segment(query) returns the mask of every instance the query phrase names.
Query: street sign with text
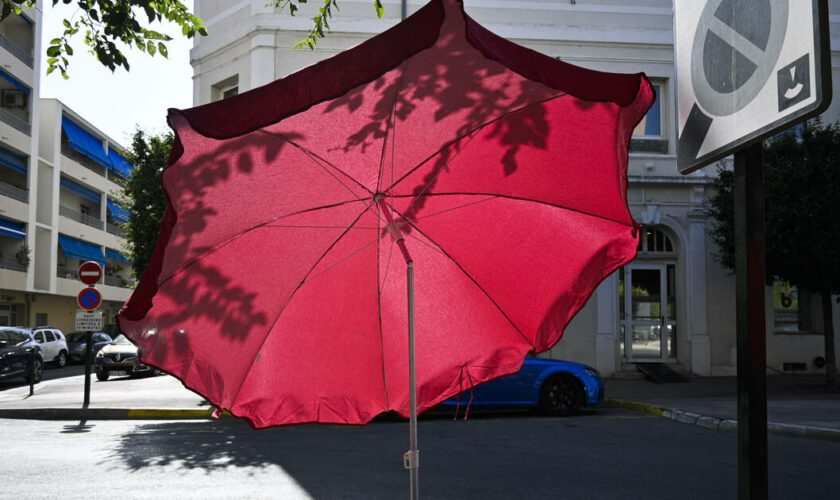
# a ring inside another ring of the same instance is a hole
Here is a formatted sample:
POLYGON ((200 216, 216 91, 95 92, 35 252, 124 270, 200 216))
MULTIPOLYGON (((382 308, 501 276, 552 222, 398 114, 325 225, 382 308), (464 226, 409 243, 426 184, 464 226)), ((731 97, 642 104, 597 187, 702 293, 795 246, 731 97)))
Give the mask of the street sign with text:
POLYGON ((686 174, 822 112, 831 101, 830 60, 827 0, 693 0, 675 2, 675 58, 677 89, 678 171, 686 174))
POLYGON ((99 311, 80 311, 76 313, 75 324, 75 331, 101 331, 103 328, 103 313, 99 311))

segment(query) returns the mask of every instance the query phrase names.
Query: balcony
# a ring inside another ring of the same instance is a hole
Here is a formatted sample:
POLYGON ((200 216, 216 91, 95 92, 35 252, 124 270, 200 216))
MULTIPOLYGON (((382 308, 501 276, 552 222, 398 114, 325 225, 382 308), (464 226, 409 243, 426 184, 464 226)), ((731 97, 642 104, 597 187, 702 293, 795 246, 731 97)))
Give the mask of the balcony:
POLYGON ((4 34, 0 34, 0 46, 5 49, 25 64, 30 68, 34 68, 34 57, 27 51, 16 44, 4 34))
POLYGON ((113 286, 121 288, 131 288, 134 284, 130 281, 118 276, 110 276, 106 275, 104 278, 104 284, 106 285, 113 286))
POLYGON ((99 163, 96 162, 69 147, 62 143, 61 154, 82 166, 94 172, 103 177, 107 177, 107 168, 99 163))
POLYGON ((59 215, 81 223, 101 230, 105 230, 104 222, 100 219, 74 210, 60 205, 59 210, 59 215))
POLYGON ((0 121, 5 123, 23 133, 27 135, 31 135, 31 124, 27 121, 23 119, 18 117, 11 113, 3 109, 0 109, 0 121))
POLYGON ((29 198, 28 191, 23 189, 18 188, 4 182, 0 182, 0 195, 6 196, 14 199, 24 203, 29 203, 29 198))
POLYGON ((106 225, 106 231, 111 234, 115 235, 122 238, 125 238, 126 234, 123 228, 109 222, 106 225))
POLYGON ((6 257, 0 257, 0 269, 7 269, 22 272, 27 272, 28 266, 21 264, 16 258, 6 257))

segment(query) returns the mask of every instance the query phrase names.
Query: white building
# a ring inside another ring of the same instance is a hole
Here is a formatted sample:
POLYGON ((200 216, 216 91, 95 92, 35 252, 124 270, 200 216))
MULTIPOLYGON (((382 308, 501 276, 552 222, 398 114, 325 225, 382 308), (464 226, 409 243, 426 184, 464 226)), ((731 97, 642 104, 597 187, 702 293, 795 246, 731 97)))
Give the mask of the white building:
MULTIPOLYGON (((735 373, 735 304, 734 277, 716 263, 705 210, 715 167, 708 167, 685 177, 677 173, 674 96, 673 31, 672 0, 464 0, 468 14, 490 30, 520 44, 580 66, 614 72, 645 72, 656 86, 659 98, 639 128, 632 145, 629 196, 631 212, 646 230, 637 260, 606 279, 569 327, 562 340, 549 355, 589 363, 606 374, 632 369, 631 362, 663 362, 699 375, 730 375, 735 373)), ((331 23, 333 30, 313 51, 293 48, 295 42, 307 36, 316 2, 311 2, 294 17, 277 13, 263 0, 222 1, 210 0, 196 2, 197 14, 206 21, 210 35, 196 40, 191 56, 194 73, 194 105, 204 104, 264 85, 364 41, 399 21, 400 0, 384 0, 386 19, 376 19, 370 0, 344 0, 331 23)), ((768 367, 777 370, 815 370, 814 359, 823 353, 821 316, 809 308, 806 295, 799 300, 781 285, 768 293, 768 367), (789 294, 791 300, 779 300, 780 293, 789 294), (815 318, 808 325, 802 319, 815 318)), ((839 82, 837 49, 840 41, 832 40, 833 77, 839 82)), ((840 114, 840 104, 833 104, 826 117, 833 122, 840 114)), ((409 13, 419 9, 426 0, 408 0, 409 13)), ((840 1, 832 0, 831 11, 840 14, 840 1)), ((838 18, 832 17, 833 32, 839 33, 838 18)))
POLYGON ((40 2, 38 7, 0 23, 0 96, 2 100, 0 110, 0 325, 51 325, 66 331, 74 330, 77 294, 83 286, 76 277, 77 264, 85 260, 97 260, 106 266, 105 283, 99 286, 105 301, 103 307, 107 323, 130 294, 130 267, 120 253, 125 243, 121 228, 116 225, 127 213, 114 203, 113 195, 120 190, 116 177, 126 176, 130 167, 125 160, 122 147, 57 100, 38 100, 41 53, 40 2))

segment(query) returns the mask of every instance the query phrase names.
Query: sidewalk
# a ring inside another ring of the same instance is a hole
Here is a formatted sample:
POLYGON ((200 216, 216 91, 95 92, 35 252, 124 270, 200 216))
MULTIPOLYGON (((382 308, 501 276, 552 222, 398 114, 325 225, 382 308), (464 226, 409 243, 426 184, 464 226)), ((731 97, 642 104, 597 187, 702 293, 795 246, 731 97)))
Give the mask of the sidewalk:
MULTIPOLYGON (((90 407, 82 409, 84 377, 77 375, 43 382, 35 386, 35 395, 28 398, 29 386, 0 387, 0 418, 71 419, 146 419, 209 418, 213 410, 202 397, 184 388, 178 380, 168 375, 135 379, 117 378, 102 383, 92 377, 90 407)), ((737 426, 736 381, 734 377, 697 377, 686 383, 655 384, 644 379, 632 380, 606 379, 607 407, 627 408, 721 431, 735 431, 737 426)), ((840 440, 840 393, 826 393, 822 385, 823 377, 819 375, 770 375, 768 379, 768 432, 840 440)))
MULTIPOLYGON (((687 383, 656 384, 645 380, 606 380, 606 392, 611 406, 629 408, 664 416, 670 419, 725 431, 736 431, 737 424, 736 377, 705 377, 692 379, 687 383)), ((823 375, 767 375, 768 404, 768 432, 832 439, 840 439, 840 393, 829 393, 823 389, 823 375)))

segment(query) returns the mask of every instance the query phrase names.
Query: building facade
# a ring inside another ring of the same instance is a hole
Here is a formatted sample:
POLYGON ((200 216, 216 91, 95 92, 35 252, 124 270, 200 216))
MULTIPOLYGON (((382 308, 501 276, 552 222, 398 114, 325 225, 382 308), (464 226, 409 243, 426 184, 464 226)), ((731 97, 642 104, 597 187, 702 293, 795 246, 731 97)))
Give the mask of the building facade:
POLYGON ((41 52, 40 3, 35 8, 0 23, 0 105, 0 268, 0 325, 32 326, 49 324, 68 332, 74 330, 77 294, 82 286, 75 275, 79 262, 95 259, 106 267, 106 277, 100 286, 106 322, 110 322, 130 293, 130 266, 121 251, 126 243, 119 223, 128 215, 115 200, 121 190, 119 182, 127 176, 130 169, 122 147, 57 100, 38 98, 41 52))
MULTIPOLYGON (((562 341, 547 355, 589 363, 607 375, 633 369, 633 362, 667 362, 677 369, 703 376, 735 374, 735 278, 717 263, 706 210, 717 166, 710 166, 686 176, 677 174, 672 0, 465 0, 467 13, 490 30, 520 44, 580 66, 610 72, 646 72, 657 89, 657 101, 634 133, 629 169, 629 205, 634 218, 644 229, 637 259, 605 280, 568 328, 562 341)), ((293 48, 309 32, 314 5, 306 5, 295 17, 276 12, 262 0, 223 1, 209 0, 196 3, 197 12, 206 22, 210 35, 196 40, 190 57, 194 70, 194 105, 206 104, 264 85, 360 43, 400 21, 400 0, 384 0, 385 19, 376 19, 369 0, 344 0, 332 23, 333 31, 313 50, 293 48)), ((768 288, 767 323, 768 367, 772 370, 819 371, 817 359, 824 351, 818 301, 781 283, 768 288)), ((839 44, 832 40, 832 72, 838 82, 839 44)), ((824 118, 833 122, 840 114, 840 105, 833 104, 824 118)), ((408 0, 409 13, 419 9, 426 1, 408 0)), ((840 1, 832 1, 831 12, 840 14, 840 1)), ((832 29, 840 27, 833 16, 832 29)))

